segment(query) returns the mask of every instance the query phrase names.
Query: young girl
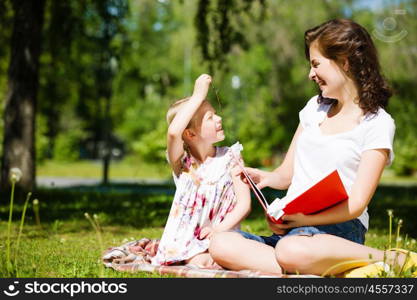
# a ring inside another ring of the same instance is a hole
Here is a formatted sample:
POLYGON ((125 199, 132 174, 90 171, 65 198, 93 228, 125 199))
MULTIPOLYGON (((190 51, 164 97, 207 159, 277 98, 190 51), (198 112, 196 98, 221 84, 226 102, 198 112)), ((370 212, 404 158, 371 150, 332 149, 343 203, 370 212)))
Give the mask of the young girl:
MULTIPOLYGON (((350 268, 349 264, 334 266, 347 261, 362 260, 365 266, 371 258, 378 261, 384 261, 384 252, 363 245, 369 221, 367 207, 374 193, 385 166, 393 161, 393 141, 395 130, 394 119, 385 111, 391 92, 381 74, 376 49, 366 29, 350 20, 336 19, 306 31, 305 36, 305 46, 306 56, 311 66, 309 78, 317 84, 321 93, 311 99, 299 114, 300 123, 296 131, 283 163, 273 173, 249 168, 248 171, 260 188, 268 186, 278 189, 288 189, 288 193, 301 189, 330 171, 338 169, 350 199, 334 207, 313 215, 294 214, 283 216, 284 224, 274 224, 268 221, 270 229, 275 233, 268 237, 250 236, 249 240, 236 233, 219 233, 213 237, 210 247, 210 252, 218 264, 231 269, 254 269, 270 272, 281 273, 283 269, 289 272, 294 272, 322 275, 338 274, 350 268)), ((386 262, 392 264, 405 265, 404 269, 409 269, 417 264, 417 254, 411 253, 411 258, 406 260, 405 251, 395 249, 386 252, 386 262)), ((379 265, 371 265, 362 272, 351 273, 351 276, 359 276, 374 275, 383 268, 379 265)))
POLYGON ((212 145, 225 139, 221 119, 206 99, 211 80, 209 75, 203 74, 196 80, 193 95, 189 98, 178 101, 171 106, 167 114, 167 120, 169 125, 167 137, 167 156, 173 171, 173 175, 176 186, 176 191, 170 213, 156 255, 152 260, 152 264, 163 265, 168 265, 176 263, 185 263, 207 268, 216 266, 207 251, 210 238, 213 233, 239 229, 239 223, 246 217, 250 210, 250 191, 246 184, 240 179, 239 170, 236 166, 235 157, 240 157, 241 145, 237 143, 230 147, 216 147, 212 145))

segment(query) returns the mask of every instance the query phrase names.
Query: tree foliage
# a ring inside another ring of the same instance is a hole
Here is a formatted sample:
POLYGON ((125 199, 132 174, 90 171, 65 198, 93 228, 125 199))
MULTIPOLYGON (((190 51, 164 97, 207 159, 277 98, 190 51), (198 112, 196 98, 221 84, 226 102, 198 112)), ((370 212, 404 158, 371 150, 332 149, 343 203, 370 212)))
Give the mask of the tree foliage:
MULTIPOLYGON (((372 1, 352 1, 216 0, 182 1, 122 0, 50 1, 46 5, 43 35, 43 51, 40 58, 40 82, 37 136, 38 161, 45 159, 63 159, 98 158, 108 132, 110 150, 119 143, 127 155, 140 156, 148 161, 165 163, 166 110, 172 102, 191 94, 194 80, 200 73, 210 73, 214 79, 208 98, 223 118, 226 137, 224 144, 231 144, 238 140, 243 144, 246 164, 257 166, 276 166, 287 149, 298 123, 298 112, 318 90, 307 78, 309 66, 304 56, 303 31, 333 18, 351 18, 364 26, 372 35, 379 51, 382 69, 396 92, 388 108, 396 122, 395 159, 392 168, 399 174, 411 174, 417 171, 417 125, 415 100, 417 92, 414 87, 417 78, 416 25, 417 1, 384 1, 377 5, 372 1), (400 39, 393 41, 396 36, 405 30, 406 34, 400 39)), ((10 0, 0 3, 0 41, 6 45, 10 39, 12 14, 10 0)), ((9 52, 4 46, 0 51, 0 99, 5 99, 6 70, 9 52)))

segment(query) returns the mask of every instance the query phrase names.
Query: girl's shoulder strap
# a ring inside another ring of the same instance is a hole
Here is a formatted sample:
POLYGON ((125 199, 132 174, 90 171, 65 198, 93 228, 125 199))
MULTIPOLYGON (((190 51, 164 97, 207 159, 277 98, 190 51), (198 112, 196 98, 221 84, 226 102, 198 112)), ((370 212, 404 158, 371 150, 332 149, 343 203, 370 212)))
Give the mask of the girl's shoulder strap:
POLYGON ((241 145, 240 142, 236 142, 236 143, 229 147, 225 147, 226 149, 225 155, 227 156, 228 164, 229 165, 233 165, 232 162, 237 159, 241 159, 241 152, 243 149, 242 143, 241 145))
POLYGON ((236 143, 229 147, 228 147, 229 149, 228 150, 234 154, 240 156, 241 154, 242 149, 243 151, 243 147, 241 143, 237 141, 236 143))

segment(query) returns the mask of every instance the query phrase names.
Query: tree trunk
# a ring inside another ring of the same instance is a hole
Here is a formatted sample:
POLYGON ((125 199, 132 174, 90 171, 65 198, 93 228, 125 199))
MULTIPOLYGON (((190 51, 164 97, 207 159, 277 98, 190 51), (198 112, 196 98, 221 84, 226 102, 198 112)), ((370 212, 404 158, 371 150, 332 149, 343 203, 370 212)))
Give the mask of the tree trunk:
POLYGON ((22 178, 18 185, 23 190, 28 191, 34 188, 36 172, 35 155, 35 130, 36 108, 39 73, 39 59, 41 48, 41 35, 43 23, 45 0, 35 0, 31 1, 23 0, 13 0, 14 19, 13 31, 11 41, 11 48, 10 61, 8 73, 8 92, 5 100, 4 123, 4 131, 3 150, 1 172, 1 181, 3 188, 9 187, 9 182, 8 177, 10 168, 16 167, 20 168, 23 174, 22 178))
MULTIPOLYGON (((103 127, 104 135, 103 133, 104 143, 103 168, 103 172, 102 185, 108 185, 109 181, 109 172, 111 156, 111 152, 112 150, 110 138, 111 134, 111 117, 110 113, 111 101, 111 93, 109 89, 104 99, 105 101, 105 112, 103 120, 104 122, 103 127)), ((111 80, 109 80, 109 86, 111 86, 111 80)))

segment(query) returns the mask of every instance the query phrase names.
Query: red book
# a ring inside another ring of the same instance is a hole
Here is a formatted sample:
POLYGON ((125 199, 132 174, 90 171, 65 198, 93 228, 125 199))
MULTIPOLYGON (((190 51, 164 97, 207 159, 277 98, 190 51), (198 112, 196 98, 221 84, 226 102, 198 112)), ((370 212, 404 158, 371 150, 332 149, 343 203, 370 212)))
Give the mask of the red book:
POLYGON ((282 223, 281 217, 285 214, 289 214, 302 213, 306 215, 317 213, 333 206, 349 198, 337 170, 333 171, 299 193, 291 195, 288 195, 281 199, 277 198, 270 204, 240 163, 239 160, 237 160, 242 169, 242 172, 247 180, 256 197, 270 218, 275 223, 282 223))
POLYGON ((285 214, 289 214, 302 213, 306 215, 317 213, 333 206, 349 198, 337 170, 334 170, 329 174, 313 184, 300 193, 293 195, 288 195, 282 199, 276 199, 268 208, 267 212, 273 222, 278 223, 282 223, 281 217, 285 214))

